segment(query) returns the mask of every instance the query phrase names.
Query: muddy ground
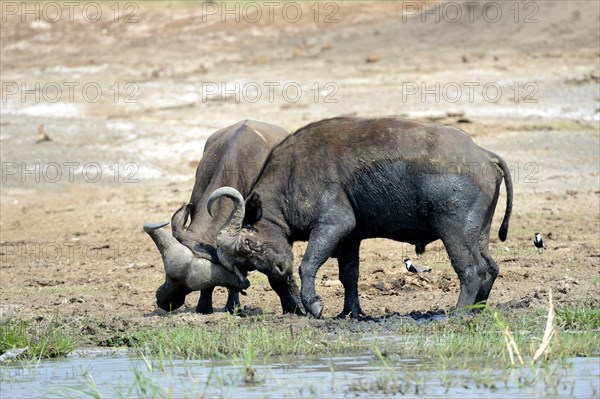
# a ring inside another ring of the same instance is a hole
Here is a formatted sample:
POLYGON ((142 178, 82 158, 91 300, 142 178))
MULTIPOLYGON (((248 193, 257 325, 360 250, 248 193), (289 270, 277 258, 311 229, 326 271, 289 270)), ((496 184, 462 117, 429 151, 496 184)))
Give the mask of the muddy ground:
MULTIPOLYGON (((264 4, 261 16, 241 3, 226 15, 223 3, 118 3, 119 19, 109 3, 100 3, 102 16, 97 23, 92 9, 74 8, 72 22, 65 8, 59 21, 55 10, 39 5, 39 21, 17 9, 4 9, 1 30, 2 101, 0 142, 2 159, 0 296, 2 316, 41 321, 56 317, 80 325, 91 343, 102 343, 119 331, 142 325, 210 323, 224 317, 223 313, 206 316, 193 313, 199 294, 189 295, 185 307, 168 319, 155 306, 154 292, 164 279, 160 256, 141 228, 144 221, 166 220, 190 195, 194 171, 206 139, 213 131, 246 118, 267 121, 294 130, 311 121, 342 114, 366 116, 400 115, 433 120, 461 127, 481 145, 502 155, 512 168, 516 195, 508 240, 502 244, 496 236, 504 209, 504 189, 492 228, 491 252, 502 269, 490 297, 491 304, 519 312, 546 305, 550 289, 560 304, 600 303, 600 89, 600 10, 597 2, 584 1, 482 2, 470 12, 462 2, 428 2, 429 15, 415 11, 423 2, 282 3, 269 12, 264 4), (544 235, 549 248, 541 254, 531 244, 536 230, 544 235)), ((379 239, 362 242, 360 293, 363 310, 373 316, 451 309, 458 297, 458 281, 440 242, 432 243, 420 258, 409 245, 379 239), (401 264, 406 255, 434 269, 422 278, 408 274, 401 264)), ((279 302, 263 275, 251 273, 251 286, 242 300, 246 313, 281 314, 279 302)), ((342 309, 343 293, 335 261, 329 261, 319 272, 317 289, 325 304, 324 318, 330 319, 342 309)), ((225 304, 225 289, 216 290, 215 306, 225 304)), ((298 264, 305 244, 299 242, 294 250, 298 264)))

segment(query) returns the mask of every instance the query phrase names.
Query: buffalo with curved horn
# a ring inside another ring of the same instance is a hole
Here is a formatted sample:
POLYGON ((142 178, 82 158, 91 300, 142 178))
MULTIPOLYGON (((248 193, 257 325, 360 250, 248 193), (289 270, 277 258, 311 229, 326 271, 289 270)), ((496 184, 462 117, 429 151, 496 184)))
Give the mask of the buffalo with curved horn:
MULTIPOLYGON (((397 118, 357 118, 341 117, 315 122, 295 132, 273 150, 246 201, 236 189, 228 187, 217 189, 208 200, 209 208, 219 197, 233 198, 234 209, 217 236, 218 258, 225 265, 246 264, 283 283, 292 281, 292 242, 309 241, 300 266, 301 300, 307 312, 316 317, 322 316, 323 304, 315 289, 316 274, 321 265, 330 257, 338 258, 339 276, 345 290, 344 306, 340 317, 363 315, 358 296, 359 249, 362 239, 381 237, 414 244, 417 252, 421 254, 429 243, 441 238, 460 281, 460 291, 457 307, 462 308, 487 300, 499 269, 488 250, 490 229, 502 182, 506 184, 507 204, 499 235, 502 242, 506 239, 512 206, 513 188, 507 164, 499 156, 476 145, 466 133, 459 129, 436 124, 397 118)), ((294 287, 290 285, 283 293, 294 292, 294 287)))
POLYGON ((151 236, 162 255, 165 271, 165 283, 156 291, 157 305, 166 310, 174 310, 183 305, 186 296, 193 291, 202 290, 196 310, 205 314, 213 312, 212 295, 215 286, 230 287, 226 308, 231 313, 239 303, 239 292, 248 287, 249 283, 245 276, 248 270, 244 268, 241 272, 235 264, 221 265, 216 250, 216 237, 220 227, 231 213, 231 205, 225 201, 217 205, 214 217, 208 215, 206 203, 211 192, 222 186, 232 186, 244 194, 249 192, 272 148, 289 135, 287 131, 275 125, 249 120, 245 120, 215 132, 207 140, 201 160, 198 165, 190 201, 175 212, 171 220, 172 235, 159 228, 169 223, 155 224, 146 224, 143 229, 151 236))

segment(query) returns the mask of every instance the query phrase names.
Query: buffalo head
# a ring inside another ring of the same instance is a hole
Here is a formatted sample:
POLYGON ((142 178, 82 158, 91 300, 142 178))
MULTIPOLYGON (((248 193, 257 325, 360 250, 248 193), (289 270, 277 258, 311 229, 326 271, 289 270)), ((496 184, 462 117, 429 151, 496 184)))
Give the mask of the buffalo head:
POLYGON ((162 256, 166 276, 164 284, 158 288, 156 293, 157 305, 164 310, 171 311, 181 307, 185 300, 186 295, 194 291, 216 286, 223 286, 241 291, 249 287, 250 283, 237 269, 233 272, 226 269, 222 266, 214 263, 207 259, 200 258, 193 254, 191 250, 182 244, 175 237, 160 228, 166 226, 169 222, 157 223, 144 223, 144 230, 153 240, 162 256))
POLYGON ((258 196, 252 195, 246 202, 240 192, 231 187, 223 187, 214 191, 209 198, 207 204, 208 212, 211 213, 212 204, 221 197, 228 197, 234 201, 234 209, 217 235, 217 251, 220 262, 227 268, 234 268, 238 266, 247 271, 257 270, 267 275, 272 286, 280 297, 284 311, 302 314, 302 309, 298 289, 293 276, 293 257, 291 243, 286 240, 282 231, 272 231, 277 228, 271 224, 263 226, 260 222, 262 215, 262 208, 258 196))

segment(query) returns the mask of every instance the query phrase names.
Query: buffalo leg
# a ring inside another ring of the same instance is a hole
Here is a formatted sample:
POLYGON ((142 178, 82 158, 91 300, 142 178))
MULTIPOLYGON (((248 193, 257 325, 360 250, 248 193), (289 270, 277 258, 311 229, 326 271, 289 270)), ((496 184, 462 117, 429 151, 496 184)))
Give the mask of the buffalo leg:
POLYGON ((344 308, 337 318, 357 318, 364 315, 359 302, 358 290, 359 268, 359 253, 360 241, 353 241, 349 242, 344 242, 340 249, 340 253, 338 257, 339 277, 344 287, 345 292, 344 303, 344 308))
POLYGON ((480 254, 479 247, 479 239, 473 239, 472 234, 468 234, 469 231, 467 227, 463 227, 462 235, 459 227, 450 223, 447 220, 441 224, 447 227, 447 232, 439 234, 442 240, 448 253, 452 265, 460 281, 460 292, 456 308, 459 309, 475 304, 476 299, 487 271, 487 264, 480 254))
POLYGON ((212 296, 214 287, 209 288, 201 289, 199 301, 196 308, 196 312, 203 314, 213 314, 212 296))
POLYGON ((445 227, 445 231, 440 232, 440 237, 444 244, 452 265, 460 281, 460 292, 456 308, 457 310, 475 304, 477 296, 487 272, 487 264, 481 255, 479 249, 479 228, 473 229, 467 225, 463 226, 458 226, 448 219, 444 219, 440 225, 445 227))
POLYGON ((239 292, 235 290, 229 289, 228 290, 228 297, 227 302, 225 308, 225 310, 231 314, 235 314, 237 309, 241 308, 240 307, 240 303, 239 292))
POLYGON ((476 297, 475 301, 477 303, 488 300, 491 290, 496 278, 499 273, 499 268, 497 264, 491 256, 486 248, 480 252, 482 257, 487 263, 487 272, 476 297))
POLYGON ((497 201, 497 194, 496 199, 489 208, 480 238, 479 250, 481 256, 484 260, 487 267, 485 275, 480 288, 475 299, 476 303, 487 301, 496 278, 499 273, 499 267, 489 253, 489 242, 490 230, 494 211, 497 201))
POLYGON ((288 313, 300 315, 304 315, 302 308, 298 287, 294 278, 291 275, 283 279, 280 277, 275 278, 275 277, 268 276, 269 283, 280 299, 283 313, 288 313))
POLYGON ((462 203, 462 206, 450 209, 445 208, 431 216, 430 225, 434 227, 436 233, 443 241, 454 269, 460 279, 460 292, 456 308, 457 310, 474 305, 482 297, 489 294, 493 280, 488 274, 489 265, 482 255, 482 248, 487 247, 487 239, 492 215, 489 197, 483 193, 479 192, 479 188, 461 179, 457 179, 455 185, 462 188, 461 197, 456 198, 456 204, 461 204, 460 199, 471 192, 473 200, 468 203, 462 203))
POLYGON ((302 302, 306 311, 316 318, 320 318, 323 310, 323 303, 321 299, 317 294, 315 288, 315 281, 317 272, 322 265, 334 252, 338 247, 340 243, 354 227, 355 221, 351 207, 349 210, 337 208, 328 219, 329 223, 322 222, 313 229, 310 235, 309 242, 300 267, 301 287, 301 296, 302 302))
MULTIPOLYGON (((480 268, 477 261, 472 253, 473 249, 465 246, 448 244, 444 242, 453 267, 459 278, 460 282, 460 292, 458 301, 456 306, 457 310, 474 304, 483 279, 479 272, 480 268)), ((478 251, 477 252, 478 257, 483 261, 478 251)))

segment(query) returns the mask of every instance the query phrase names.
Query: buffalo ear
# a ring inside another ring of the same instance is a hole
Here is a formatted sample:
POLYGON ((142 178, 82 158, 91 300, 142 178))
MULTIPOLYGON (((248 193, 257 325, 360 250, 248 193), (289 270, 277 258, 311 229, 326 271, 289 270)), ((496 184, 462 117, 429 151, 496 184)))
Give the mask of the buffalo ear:
POLYGON ((243 225, 252 225, 262 218, 262 207, 259 195, 256 193, 252 193, 249 198, 245 202, 245 215, 243 225))
POLYGON ((191 212, 193 212, 193 204, 188 203, 183 205, 172 215, 171 222, 172 234, 177 237, 180 234, 186 229, 186 225, 191 212))

